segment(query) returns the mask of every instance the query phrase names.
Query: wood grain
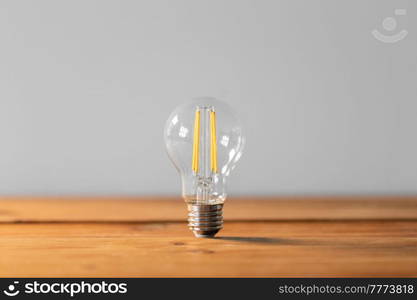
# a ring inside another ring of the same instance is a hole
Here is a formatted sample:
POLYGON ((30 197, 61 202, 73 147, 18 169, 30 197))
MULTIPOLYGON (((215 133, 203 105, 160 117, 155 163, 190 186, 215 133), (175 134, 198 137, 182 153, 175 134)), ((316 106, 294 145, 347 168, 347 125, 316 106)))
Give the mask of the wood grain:
MULTIPOLYGON (((0 222, 54 222, 58 221, 75 222, 126 221, 183 221, 187 213, 185 202, 181 198, 165 197, 14 197, 0 197, 0 222)), ((417 197, 386 197, 367 196, 363 197, 336 197, 329 196, 325 197, 258 197, 232 198, 227 200, 224 208, 227 220, 365 220, 394 220, 417 219, 417 197)))
POLYGON ((363 276, 408 276, 417 277, 417 197, 379 199, 360 198, 318 198, 237 200, 226 204, 239 211, 227 211, 225 227, 215 239, 195 239, 185 224, 185 207, 181 201, 168 200, 104 199, 66 199, 60 202, 53 199, 36 199, 28 200, 4 198, 0 202, 2 214, 0 254, 0 277, 65 277, 69 276, 92 277, 212 277, 244 277, 363 276))

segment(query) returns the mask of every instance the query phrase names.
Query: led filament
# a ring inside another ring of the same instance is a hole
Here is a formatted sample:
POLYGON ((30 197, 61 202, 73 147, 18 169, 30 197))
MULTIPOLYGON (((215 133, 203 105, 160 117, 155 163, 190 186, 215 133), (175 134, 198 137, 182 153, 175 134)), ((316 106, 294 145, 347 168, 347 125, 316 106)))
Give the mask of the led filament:
MULTIPOLYGON (((195 112, 194 127, 193 144, 192 165, 192 169, 196 176, 199 172, 200 152, 200 146, 201 138, 200 140, 201 132, 201 113, 203 112, 204 116, 204 120, 207 124, 207 114, 208 116, 209 124, 208 128, 210 133, 210 169, 213 174, 218 173, 217 160, 217 152, 216 129, 216 113, 213 108, 200 108, 198 107, 195 112)), ((203 126, 205 131, 206 126, 203 126)), ((203 157, 203 164, 205 163, 203 157)), ((203 149, 205 146, 203 144, 203 149)))

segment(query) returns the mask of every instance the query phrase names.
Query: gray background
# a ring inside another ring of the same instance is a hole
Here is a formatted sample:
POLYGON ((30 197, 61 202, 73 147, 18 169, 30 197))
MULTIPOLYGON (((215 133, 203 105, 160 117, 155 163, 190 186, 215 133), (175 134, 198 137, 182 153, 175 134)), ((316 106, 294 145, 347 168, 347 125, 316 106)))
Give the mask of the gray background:
POLYGON ((165 119, 177 105, 196 96, 214 96, 227 101, 238 111, 246 127, 247 145, 240 164, 230 178, 230 192, 235 194, 382 193, 417 193, 417 72, 417 1, 340 1, 298 0, 274 1, 213 0, 121 1, 0 1, 0 194, 179 194, 179 178, 166 155, 162 135, 165 119), (370 32, 375 28, 383 32, 381 23, 385 17, 392 16, 395 8, 407 8, 407 16, 396 17, 399 30, 406 29, 410 32, 405 39, 395 44, 385 44, 374 39, 370 32))

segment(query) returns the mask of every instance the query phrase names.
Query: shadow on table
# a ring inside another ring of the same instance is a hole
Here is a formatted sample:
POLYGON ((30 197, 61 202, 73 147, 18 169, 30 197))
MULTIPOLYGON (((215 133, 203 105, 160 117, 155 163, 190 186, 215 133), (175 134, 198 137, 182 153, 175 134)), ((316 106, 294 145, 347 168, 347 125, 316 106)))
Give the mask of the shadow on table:
POLYGON ((227 236, 224 236, 220 237, 215 237, 214 239, 229 241, 243 242, 248 243, 268 244, 281 245, 291 245, 300 244, 301 242, 302 241, 298 241, 289 239, 274 238, 260 237, 237 237, 227 236))

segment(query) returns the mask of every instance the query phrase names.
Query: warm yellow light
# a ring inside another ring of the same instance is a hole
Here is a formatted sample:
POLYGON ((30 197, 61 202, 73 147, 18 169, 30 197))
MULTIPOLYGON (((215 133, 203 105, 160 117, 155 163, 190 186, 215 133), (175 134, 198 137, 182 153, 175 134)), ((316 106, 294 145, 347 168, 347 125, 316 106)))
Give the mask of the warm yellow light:
POLYGON ((211 156, 211 170, 213 173, 217 173, 217 152, 216 133, 216 114, 214 110, 210 110, 210 120, 211 140, 211 152, 210 150, 211 156))
POLYGON ((199 147, 200 141, 199 143, 200 137, 200 111, 198 108, 195 113, 194 133, 193 147, 192 164, 192 170, 196 173, 198 173, 199 163, 199 147))

